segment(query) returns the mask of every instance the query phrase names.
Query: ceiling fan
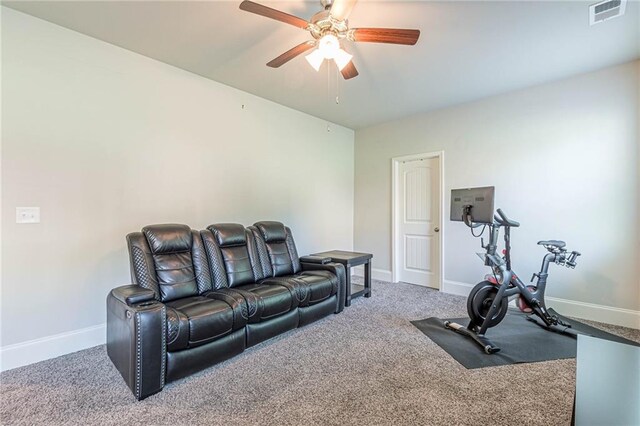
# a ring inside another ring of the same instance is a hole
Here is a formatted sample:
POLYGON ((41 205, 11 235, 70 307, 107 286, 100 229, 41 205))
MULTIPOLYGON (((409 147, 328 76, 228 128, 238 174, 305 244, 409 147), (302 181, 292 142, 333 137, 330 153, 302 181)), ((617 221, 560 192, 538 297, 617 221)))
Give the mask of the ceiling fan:
POLYGON ((358 76, 358 72, 353 64, 351 55, 342 49, 341 41, 384 43, 407 45, 415 45, 421 32, 415 29, 365 28, 349 28, 347 19, 357 0, 320 0, 323 10, 313 15, 309 21, 263 5, 247 0, 243 0, 239 9, 280 21, 300 28, 310 32, 313 39, 302 43, 291 49, 269 62, 267 66, 277 68, 303 53, 315 48, 306 58, 310 64, 317 72, 325 59, 333 59, 345 80, 358 76))

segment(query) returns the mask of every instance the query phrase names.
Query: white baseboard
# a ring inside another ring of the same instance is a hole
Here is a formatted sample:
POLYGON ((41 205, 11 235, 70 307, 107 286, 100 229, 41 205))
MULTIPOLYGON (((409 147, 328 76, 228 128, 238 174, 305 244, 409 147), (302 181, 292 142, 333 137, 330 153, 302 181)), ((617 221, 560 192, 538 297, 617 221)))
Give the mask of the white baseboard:
POLYGON ((103 324, 94 326, 37 339, 5 346, 0 349, 0 371, 4 371, 56 357, 98 345, 104 344, 106 340, 106 325, 103 324))
MULTIPOLYGON (((546 297, 547 305, 563 315, 631 328, 640 329, 640 311, 619 308, 558 298, 552 297, 546 297)), ((445 280, 443 284, 442 292, 462 296, 467 296, 474 285, 455 281, 445 280)))
POLYGON ((444 280, 441 290, 444 294, 445 293, 467 297, 474 285, 455 281, 448 280, 444 280))
MULTIPOLYGON (((371 273, 372 279, 382 281, 391 282, 392 280, 391 271, 382 269, 372 268, 371 273)), ((355 276, 362 277, 364 276, 364 267, 365 266, 362 265, 351 268, 351 276, 355 276)))

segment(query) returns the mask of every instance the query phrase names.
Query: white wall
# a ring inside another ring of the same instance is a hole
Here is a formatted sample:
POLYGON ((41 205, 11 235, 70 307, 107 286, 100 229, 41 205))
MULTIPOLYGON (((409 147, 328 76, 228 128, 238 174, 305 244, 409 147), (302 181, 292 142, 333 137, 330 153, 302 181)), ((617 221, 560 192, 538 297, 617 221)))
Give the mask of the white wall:
MULTIPOLYGON (((639 162, 639 61, 568 79, 356 131, 355 226, 355 250, 373 252, 373 267, 388 271, 391 267, 391 157, 445 150, 445 219, 449 217, 450 192, 452 188, 495 185, 497 193, 496 205, 523 225, 512 232, 514 267, 527 280, 538 268, 545 249, 535 245, 539 239, 566 239, 569 248, 583 252, 576 270, 552 266, 548 294, 553 297, 578 302, 585 313, 592 303, 608 313, 598 319, 640 327, 640 289, 639 162)), ((444 220, 441 234, 444 238, 445 288, 458 288, 457 283, 470 284, 478 282, 486 270, 473 252, 480 251, 479 243, 464 225, 444 220)))
POLYGON ((98 343, 104 340, 105 298, 110 288, 130 282, 125 235, 148 224, 178 222, 200 229, 217 222, 237 222, 247 225, 263 219, 280 220, 291 226, 301 254, 335 248, 353 248, 353 197, 354 131, 333 124, 329 133, 324 121, 10 9, 2 8, 2 121, 2 296, 1 307, 3 368, 39 359, 33 352, 56 354, 79 348, 77 342, 98 343), (39 225, 16 225, 15 208, 19 206, 40 206, 43 219, 39 225))

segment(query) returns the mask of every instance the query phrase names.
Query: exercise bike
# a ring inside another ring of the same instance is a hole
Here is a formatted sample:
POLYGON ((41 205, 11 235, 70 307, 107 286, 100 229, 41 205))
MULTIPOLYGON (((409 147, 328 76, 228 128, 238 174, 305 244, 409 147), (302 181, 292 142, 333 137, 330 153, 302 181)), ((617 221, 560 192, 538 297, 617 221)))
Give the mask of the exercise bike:
POLYGON ((500 349, 485 336, 488 329, 497 325, 503 320, 507 313, 510 298, 517 297, 517 306, 523 312, 530 314, 527 319, 548 330, 573 336, 577 335, 570 325, 562 321, 559 317, 548 310, 545 303, 545 293, 547 282, 549 265, 553 263, 575 269, 577 257, 582 254, 574 250, 568 254, 565 242, 556 240, 539 241, 537 244, 547 249, 548 253, 544 256, 540 272, 532 274, 531 283, 537 278, 536 285, 525 285, 511 268, 511 251, 510 238, 511 228, 519 227, 520 223, 509 219, 501 209, 497 209, 497 214, 493 218, 493 222, 484 224, 474 223, 472 217, 472 205, 463 206, 463 222, 472 229, 472 235, 479 238, 486 228, 478 235, 473 234, 473 229, 481 226, 489 228, 489 243, 485 245, 481 237, 481 246, 486 253, 477 253, 485 265, 491 267, 493 273, 485 276, 485 280, 477 284, 471 291, 467 300, 467 309, 470 319, 468 327, 449 321, 444 322, 445 327, 472 339, 482 347, 487 354, 497 353, 500 349), (496 254, 500 228, 504 228, 504 248, 502 256, 496 254))

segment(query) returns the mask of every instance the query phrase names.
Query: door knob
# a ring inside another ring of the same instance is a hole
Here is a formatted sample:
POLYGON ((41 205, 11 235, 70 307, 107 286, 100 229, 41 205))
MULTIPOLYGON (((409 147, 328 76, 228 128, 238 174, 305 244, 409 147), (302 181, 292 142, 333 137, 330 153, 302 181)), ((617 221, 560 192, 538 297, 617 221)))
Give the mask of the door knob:
POLYGON ((437 227, 435 227, 434 230, 435 232, 439 232, 440 229, 437 227))

